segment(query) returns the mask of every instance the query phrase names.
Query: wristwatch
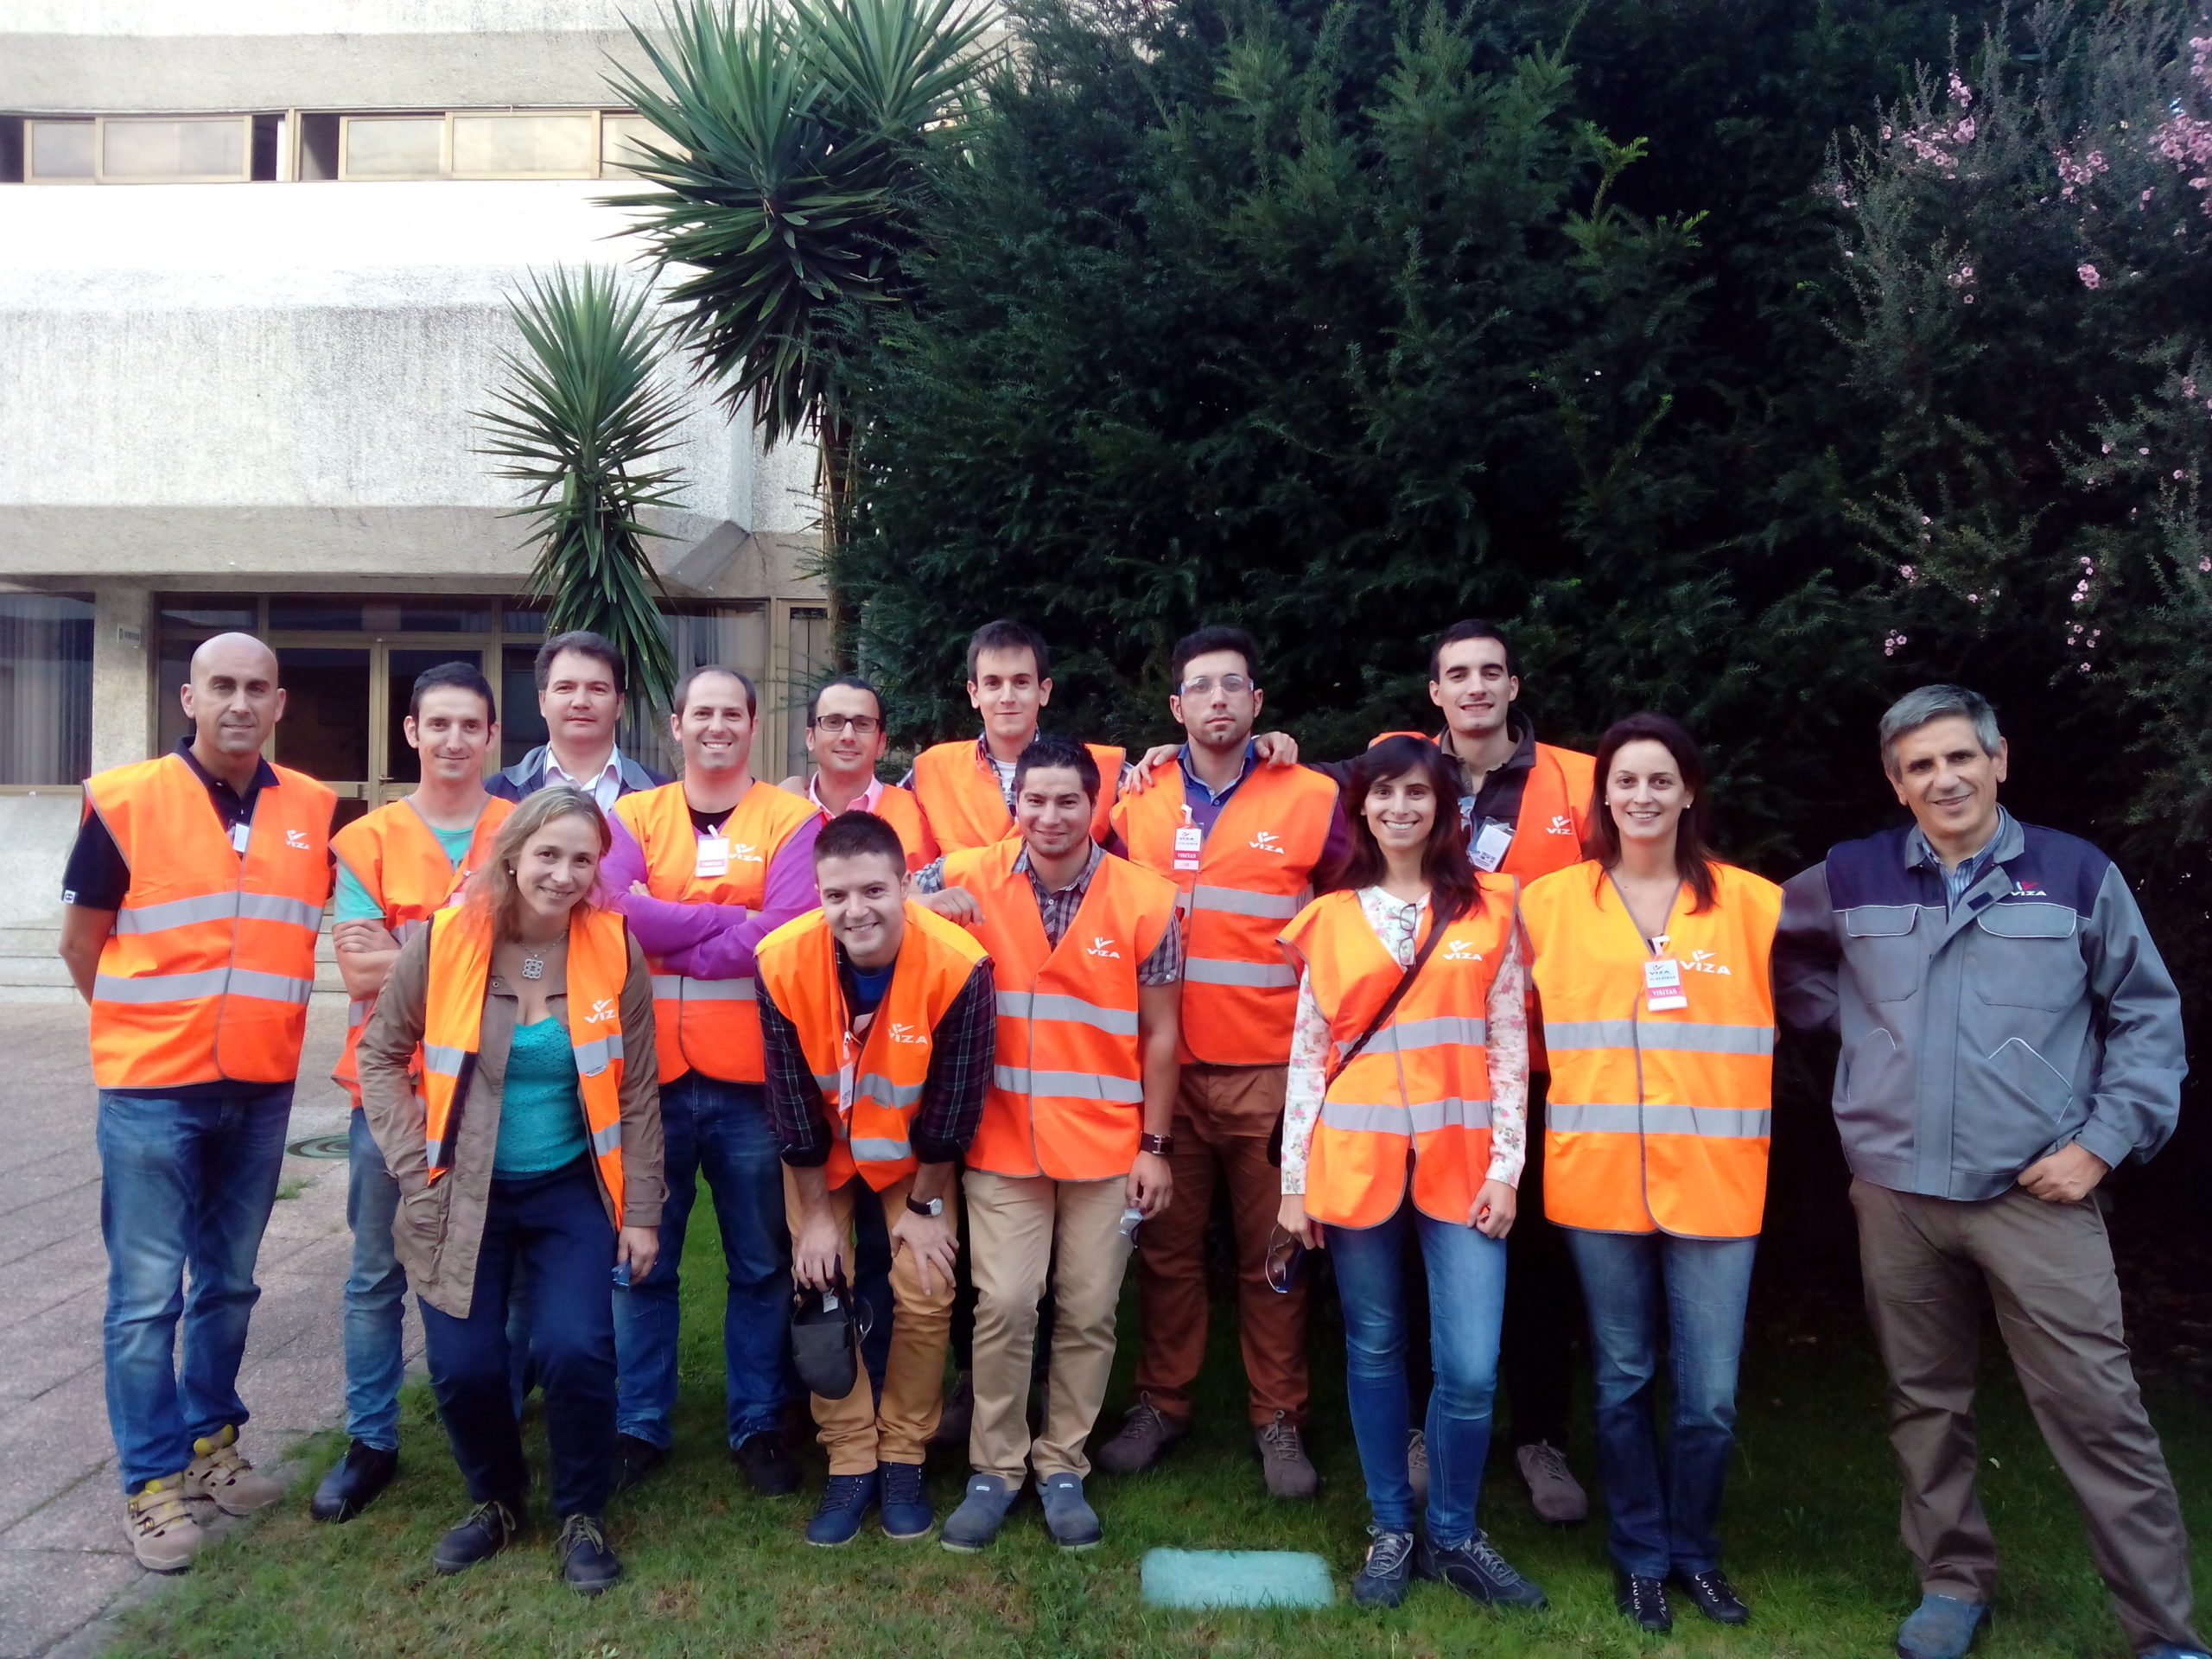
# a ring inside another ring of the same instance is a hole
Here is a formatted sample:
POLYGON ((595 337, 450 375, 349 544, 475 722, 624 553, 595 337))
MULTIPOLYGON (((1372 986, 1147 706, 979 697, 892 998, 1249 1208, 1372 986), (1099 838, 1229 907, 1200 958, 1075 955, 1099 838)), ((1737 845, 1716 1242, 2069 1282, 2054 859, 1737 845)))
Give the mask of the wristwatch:
POLYGON ((1141 1149, 1147 1153, 1162 1156, 1172 1156, 1174 1143, 1172 1136, 1145 1133, 1141 1135, 1141 1149))
POLYGON ((944 1214, 944 1202, 942 1197, 935 1198, 925 1202, 917 1199, 910 1193, 905 1200, 907 1209, 915 1214, 932 1217, 940 1217, 944 1214))

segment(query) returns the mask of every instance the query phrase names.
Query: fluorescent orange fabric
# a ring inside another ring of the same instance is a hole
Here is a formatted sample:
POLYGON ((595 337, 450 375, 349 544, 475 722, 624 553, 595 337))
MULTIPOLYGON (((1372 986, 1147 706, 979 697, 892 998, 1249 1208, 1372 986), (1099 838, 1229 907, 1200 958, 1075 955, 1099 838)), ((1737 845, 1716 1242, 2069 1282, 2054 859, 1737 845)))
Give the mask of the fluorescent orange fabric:
MULTIPOLYGON (((1582 844, 1593 794, 1594 757, 1539 742, 1516 821, 1515 834, 1497 873, 1514 876, 1524 885, 1554 871, 1568 868, 1582 861, 1582 844)), ((1436 734, 1414 732, 1384 732, 1370 741, 1370 747, 1391 736, 1409 736, 1436 743, 1436 734)))
MULTIPOLYGON (((1408 1151, 1413 1156, 1413 1199, 1423 1214, 1465 1225, 1491 1165, 1491 1095, 1486 1018, 1490 993, 1514 925, 1515 883, 1509 878, 1482 874, 1476 905, 1453 921, 1388 1021, 1329 1084, 1308 1154, 1306 1206, 1309 1214, 1331 1225, 1359 1228, 1376 1226, 1395 1213, 1405 1196, 1408 1151)), ((1280 937, 1286 952, 1309 973, 1316 1002, 1330 1027, 1332 1065, 1359 1038, 1405 973, 1376 934, 1353 891, 1325 894, 1306 907, 1280 937)), ((1423 914, 1421 939, 1431 931, 1432 917, 1423 914)))
POLYGON ((984 947, 963 928, 909 900, 906 908, 906 934, 885 995, 863 1035, 855 1039, 838 971, 835 941, 823 912, 817 910, 785 925, 761 942, 756 953, 760 985, 796 1029, 836 1138, 825 1171, 828 1185, 836 1189, 858 1172, 879 1192, 918 1167, 908 1130, 921 1101, 938 1025, 986 955, 984 947), (847 1067, 851 1093, 846 1104, 847 1067))
POLYGON ((1560 1224, 1596 1230, 1726 1238, 1756 1236, 1762 1224, 1768 1161, 1775 1011, 1770 964, 1782 899, 1777 885, 1735 867, 1716 864, 1717 900, 1712 910, 1693 914, 1686 887, 1669 919, 1666 957, 1680 963, 1686 1007, 1654 1012, 1647 1007, 1643 965, 1654 957, 1601 866, 1590 861, 1535 881, 1522 896, 1551 1065, 1544 1183, 1547 1216, 1560 1224))
MULTIPOLYGON (((767 867, 786 840, 816 814, 812 804, 757 780, 721 825, 729 858, 725 874, 702 877, 697 873, 699 842, 681 781, 622 797, 612 809, 642 849, 652 896, 677 902, 734 905, 757 911, 764 900, 767 867)), ((765 1078, 753 978, 700 979, 675 974, 652 958, 659 1082, 665 1084, 690 1071, 727 1081, 759 1084, 765 1078)))
MULTIPOLYGON (((1016 836, 1016 826, 1006 806, 995 769, 979 752, 975 741, 960 741, 931 746, 915 757, 912 788, 930 830, 943 853, 949 854, 986 846, 1016 836)), ((1100 782, 1092 824, 1093 839, 1103 844, 1110 830, 1109 816, 1118 786, 1124 751, 1118 747, 1085 744, 1099 769, 1100 782)))
MULTIPOLYGON (((568 1027, 592 1154, 615 1217, 625 1214, 620 1117, 620 1089, 625 1064, 620 1004, 629 967, 627 928, 619 913, 581 906, 570 915, 566 976, 568 1027)), ((433 915, 423 1044, 429 1179, 435 1183, 452 1168, 463 1106, 480 1043, 481 1018, 491 966, 492 930, 489 917, 480 907, 464 906, 441 910, 433 915)))
MULTIPOLYGON (((342 828, 332 837, 331 850, 382 908, 384 924, 403 944, 437 911, 454 900, 467 880, 488 860, 498 830, 516 804, 496 797, 486 797, 461 866, 453 867, 442 843, 409 800, 393 801, 342 828)), ((346 1039, 332 1077, 347 1090, 356 1108, 361 1105, 356 1058, 360 1033, 375 1006, 374 996, 349 1000, 346 1039)))
POLYGON ((1283 1065, 1287 1061, 1296 1007, 1296 975, 1284 962, 1275 938, 1309 899, 1313 871, 1325 851, 1338 793, 1334 783, 1313 771, 1255 765, 1224 806, 1201 847, 1197 870, 1176 870, 1173 837, 1184 823, 1185 783, 1180 766, 1162 768, 1149 788, 1117 802, 1111 817, 1132 861, 1176 883, 1187 929, 1179 1033, 1182 1059, 1223 1065, 1283 1065))
POLYGON ((314 977, 315 941, 332 885, 327 848, 335 794, 306 774, 279 766, 276 785, 259 791, 244 856, 234 849, 199 776, 181 755, 174 754, 100 772, 86 781, 86 810, 99 813, 130 869, 129 887, 99 959, 91 1007, 91 1048, 95 1082, 101 1088, 153 1089, 219 1081, 276 1084, 296 1079, 314 977))
POLYGON ((948 856, 944 880, 976 894, 983 915, 975 932, 993 960, 998 1011, 994 1081, 967 1160, 969 1167, 1008 1176, 1088 1181, 1126 1174, 1132 1166, 1142 1127, 1143 1094, 1136 971, 1173 921, 1177 892, 1171 883, 1113 855, 1103 855, 1072 923, 1057 949, 1049 944, 1027 874, 1014 869, 1023 842, 1014 839, 948 856))

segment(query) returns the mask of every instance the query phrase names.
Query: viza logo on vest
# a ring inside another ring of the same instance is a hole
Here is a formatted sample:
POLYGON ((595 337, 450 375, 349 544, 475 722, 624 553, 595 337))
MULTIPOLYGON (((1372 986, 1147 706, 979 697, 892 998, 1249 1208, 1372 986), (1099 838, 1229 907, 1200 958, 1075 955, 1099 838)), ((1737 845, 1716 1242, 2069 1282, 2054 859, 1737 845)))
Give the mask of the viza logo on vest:
POLYGON ((1554 815, 1550 820, 1547 833, 1557 836, 1571 836, 1574 833, 1571 817, 1567 815, 1554 815))
POLYGON ((617 1001, 613 999, 601 998, 594 1001, 585 1016, 585 1024, 609 1023, 616 1020, 619 1013, 617 1001))
POLYGON ((926 1038, 916 1032, 914 1027, 909 1023, 894 1021, 889 1027, 889 1039, 892 1043, 923 1046, 926 1044, 926 1038))
POLYGON ((1478 962, 1482 960, 1481 954, 1465 940, 1454 940, 1448 943, 1442 955, 1442 960, 1447 962, 1478 962))
POLYGON ((732 862, 764 862, 758 849, 751 843, 736 842, 732 846, 731 857, 732 862))
POLYGON ((1249 845, 1255 850, 1281 855, 1287 855, 1287 849, 1281 844, 1274 832, 1262 830, 1257 832, 1249 845))
POLYGON ((1731 969, 1713 960, 1713 952, 1703 949, 1692 951, 1690 959, 1681 964, 1685 970, 1732 977, 1731 969))
POLYGON ((304 830, 291 828, 286 831, 286 844, 289 849, 298 850, 310 850, 310 842, 304 830))
POLYGON ((1098 957, 1119 959, 1121 954, 1116 947, 1116 942, 1108 938, 1094 936, 1093 943, 1086 948, 1085 954, 1098 957))

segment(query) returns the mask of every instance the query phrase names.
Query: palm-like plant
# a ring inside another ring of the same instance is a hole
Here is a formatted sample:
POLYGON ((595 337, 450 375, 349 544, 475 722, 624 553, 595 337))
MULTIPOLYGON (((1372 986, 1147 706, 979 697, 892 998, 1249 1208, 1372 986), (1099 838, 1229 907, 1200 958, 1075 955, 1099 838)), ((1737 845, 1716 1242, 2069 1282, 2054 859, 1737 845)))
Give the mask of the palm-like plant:
POLYGON ((529 291, 513 299, 512 312, 526 348, 501 355, 506 384, 494 390, 495 407, 476 412, 490 439, 479 453, 505 459, 494 474, 523 482, 528 503, 511 514, 532 518, 539 550, 528 581, 528 596, 548 601, 548 634, 581 627, 601 632, 623 651, 636 690, 664 705, 672 689, 675 664, 655 595, 663 585, 645 552, 644 538, 665 535, 642 522, 645 509, 676 505, 680 469, 655 463, 674 443, 685 411, 680 397, 652 378, 664 349, 664 327, 652 315, 650 292, 621 285, 612 269, 533 275, 529 291))
POLYGON ((625 71, 611 84, 658 132, 635 170, 659 188, 616 200, 641 212, 632 227, 663 268, 681 268, 667 295, 698 373, 733 412, 749 404, 760 432, 772 445, 811 427, 819 444, 826 532, 833 543, 842 528, 853 438, 849 397, 840 375, 856 315, 902 297, 900 253, 911 245, 912 216, 928 194, 925 134, 952 116, 989 58, 982 45, 992 16, 975 0, 679 0, 657 35, 631 25, 657 79, 625 71))

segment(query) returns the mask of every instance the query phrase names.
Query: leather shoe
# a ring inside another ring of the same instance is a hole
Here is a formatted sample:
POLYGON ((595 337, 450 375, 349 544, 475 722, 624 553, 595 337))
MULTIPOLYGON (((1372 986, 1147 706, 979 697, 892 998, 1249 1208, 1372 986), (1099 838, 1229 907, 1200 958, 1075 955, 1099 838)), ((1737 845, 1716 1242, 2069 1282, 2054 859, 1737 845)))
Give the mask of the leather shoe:
POLYGON ((1641 1630, 1649 1633, 1668 1633, 1673 1629, 1672 1615, 1661 1579, 1633 1576, 1616 1570, 1616 1603, 1618 1609, 1641 1630))
POLYGON ((740 1465, 753 1491, 763 1497, 784 1497, 798 1491, 801 1471, 779 1433, 763 1430, 745 1437, 732 1451, 732 1459, 740 1465))
POLYGON ((311 1518, 320 1522, 343 1522, 358 1515, 383 1491, 395 1476, 397 1462, 397 1452, 374 1447, 357 1440, 351 1441, 343 1459, 320 1483, 310 1502, 311 1518))
POLYGON ((1748 1622, 1751 1611, 1723 1573, 1717 1569, 1694 1573, 1675 1572, 1670 1582, 1688 1596, 1704 1617, 1711 1621, 1727 1625, 1740 1625, 1748 1622))
POLYGON ((433 1548, 433 1566, 439 1574, 453 1575, 491 1558, 506 1548, 521 1530, 522 1505, 493 1500, 479 1503, 462 1522, 445 1533, 433 1548))
POLYGON ((614 1467, 611 1490, 613 1494, 626 1492, 649 1477, 667 1458, 667 1451, 639 1437, 626 1433, 617 1433, 615 1446, 614 1467))
POLYGON ((1986 1611, 1985 1605, 1931 1592, 1925 1592, 1921 1605, 1902 1624, 1896 1641, 1896 1650, 1902 1659, 1962 1659, 1973 1644, 1986 1611))
POLYGON ((622 1567, 608 1546, 602 1524, 598 1517, 575 1513, 564 1518, 556 1547, 563 1581, 581 1594, 596 1597, 622 1577, 622 1567))

